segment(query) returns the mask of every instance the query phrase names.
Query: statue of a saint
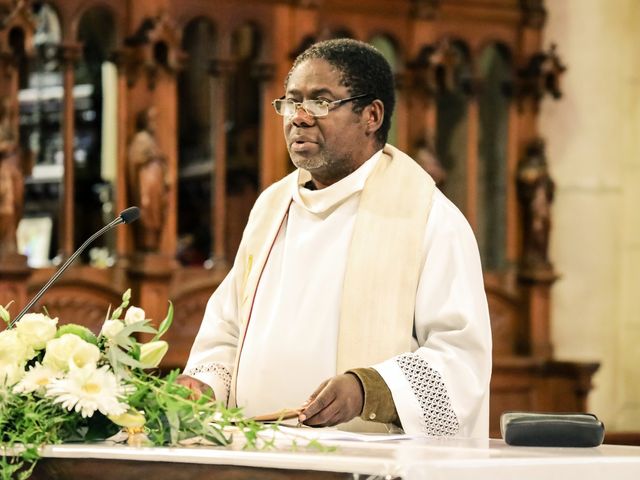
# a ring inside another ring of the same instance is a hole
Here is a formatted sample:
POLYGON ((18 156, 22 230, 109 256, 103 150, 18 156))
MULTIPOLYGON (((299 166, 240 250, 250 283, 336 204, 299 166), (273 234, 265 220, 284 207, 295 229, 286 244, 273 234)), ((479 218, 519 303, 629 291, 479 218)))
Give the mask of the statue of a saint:
POLYGON ((435 150, 432 146, 430 141, 424 140, 420 140, 415 145, 413 157, 418 164, 430 175, 438 187, 442 189, 447 177, 447 172, 446 170, 438 158, 435 150))
POLYGON ((18 224, 21 219, 24 199, 24 179, 21 167, 17 128, 17 103, 10 98, 6 97, 0 101, 0 257, 17 253, 17 242, 16 235, 18 224))
POLYGON ((135 241, 137 249, 148 252, 154 252, 158 250, 162 231, 165 221, 168 198, 169 183, 167 179, 167 161, 156 140, 156 123, 157 111, 155 107, 149 107, 138 114, 136 125, 136 132, 130 143, 128 151, 128 183, 132 201, 140 208, 141 212, 140 220, 134 224, 136 234, 135 241))
POLYGON ((553 200, 555 187, 554 183, 549 174, 544 151, 544 141, 538 138, 528 147, 525 155, 519 164, 517 176, 518 180, 518 192, 523 211, 524 242, 523 261, 525 269, 533 271, 550 270, 551 266, 548 257, 549 238, 551 226, 551 205, 553 200))

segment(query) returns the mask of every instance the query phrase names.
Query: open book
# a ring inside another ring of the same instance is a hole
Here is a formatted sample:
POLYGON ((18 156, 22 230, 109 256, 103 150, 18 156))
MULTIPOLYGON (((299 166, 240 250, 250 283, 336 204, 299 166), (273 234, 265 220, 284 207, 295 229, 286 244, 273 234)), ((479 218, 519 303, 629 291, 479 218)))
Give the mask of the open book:
POLYGON ((300 413, 301 409, 284 409, 279 411, 261 415, 255 416, 252 419, 259 422, 266 422, 279 421, 297 418, 300 413))

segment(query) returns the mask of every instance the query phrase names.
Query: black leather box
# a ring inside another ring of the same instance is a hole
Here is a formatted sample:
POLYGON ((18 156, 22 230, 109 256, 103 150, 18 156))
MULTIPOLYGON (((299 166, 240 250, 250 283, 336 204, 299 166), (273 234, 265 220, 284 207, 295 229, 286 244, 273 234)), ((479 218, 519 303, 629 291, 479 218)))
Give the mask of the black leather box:
POLYGON ((521 412, 506 412, 501 415, 500 424, 502 436, 507 444, 517 446, 562 447, 594 447, 600 445, 604 438, 604 425, 595 415, 587 413, 555 413, 521 412))

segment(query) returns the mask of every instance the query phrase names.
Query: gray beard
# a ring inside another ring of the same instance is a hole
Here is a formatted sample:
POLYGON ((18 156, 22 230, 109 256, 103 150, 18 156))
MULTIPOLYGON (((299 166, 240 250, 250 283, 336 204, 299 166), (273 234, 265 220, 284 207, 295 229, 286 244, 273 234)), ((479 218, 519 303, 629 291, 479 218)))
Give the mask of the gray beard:
POLYGON ((293 164, 298 168, 309 171, 315 179, 326 185, 334 183, 340 180, 356 170, 357 167, 354 167, 351 156, 344 159, 328 159, 325 155, 321 155, 310 159, 304 159, 301 161, 292 160, 293 164))

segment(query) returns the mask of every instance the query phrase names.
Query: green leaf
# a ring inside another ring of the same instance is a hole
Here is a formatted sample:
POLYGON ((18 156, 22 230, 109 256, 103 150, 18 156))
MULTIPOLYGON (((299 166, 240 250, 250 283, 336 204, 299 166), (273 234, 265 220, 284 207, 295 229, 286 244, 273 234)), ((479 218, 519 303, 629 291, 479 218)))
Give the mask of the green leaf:
POLYGON ((81 338, 88 343, 98 346, 98 340, 95 334, 90 330, 86 327, 76 324, 70 323, 60 326, 56 333, 56 338, 58 338, 65 334, 73 334, 81 338))
POLYGON ((143 368, 144 366, 137 360, 128 355, 117 347, 113 347, 110 349, 114 358, 118 363, 126 365, 135 368, 143 368))
POLYGON ((135 333, 156 333, 156 329, 151 326, 147 320, 139 321, 126 326, 120 331, 116 337, 125 336, 129 336, 135 333))
POLYGON ((178 440, 180 426, 180 422, 178 414, 176 410, 172 408, 168 408, 166 412, 166 417, 169 423, 170 431, 170 439, 172 444, 177 444, 178 440))
POLYGON ((169 300, 169 305, 166 317, 159 326, 157 333, 152 340, 154 341, 160 339, 168 330, 172 324, 173 320, 174 312, 173 304, 169 300))

